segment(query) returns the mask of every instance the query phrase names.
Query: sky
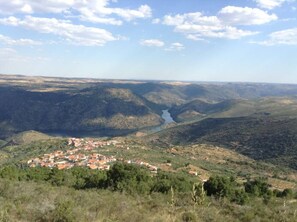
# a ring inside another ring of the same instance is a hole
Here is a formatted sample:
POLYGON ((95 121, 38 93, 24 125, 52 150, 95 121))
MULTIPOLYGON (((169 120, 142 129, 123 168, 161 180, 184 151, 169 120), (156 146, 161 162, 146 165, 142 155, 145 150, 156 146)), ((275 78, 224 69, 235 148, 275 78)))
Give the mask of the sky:
POLYGON ((93 78, 124 79, 202 81, 292 83, 297 83, 297 0, 41 0, 0 0, 0 73, 7 74, 93 78))

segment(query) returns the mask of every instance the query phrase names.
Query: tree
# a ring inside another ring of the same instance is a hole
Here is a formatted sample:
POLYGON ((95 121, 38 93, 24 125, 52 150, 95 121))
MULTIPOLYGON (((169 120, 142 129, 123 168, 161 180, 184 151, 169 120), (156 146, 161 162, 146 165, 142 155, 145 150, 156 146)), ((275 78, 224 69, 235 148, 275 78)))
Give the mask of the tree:
POLYGON ((234 192, 235 185, 235 181, 234 180, 227 177, 216 176, 214 177, 210 177, 209 180, 204 183, 204 188, 208 196, 225 197, 231 197, 231 196, 234 192))
POLYGON ((107 186, 116 191, 121 191, 121 192, 125 191, 131 194, 136 193, 146 193, 150 192, 151 188, 151 184, 152 180, 150 175, 147 170, 141 168, 131 164, 115 163, 107 173, 107 186))

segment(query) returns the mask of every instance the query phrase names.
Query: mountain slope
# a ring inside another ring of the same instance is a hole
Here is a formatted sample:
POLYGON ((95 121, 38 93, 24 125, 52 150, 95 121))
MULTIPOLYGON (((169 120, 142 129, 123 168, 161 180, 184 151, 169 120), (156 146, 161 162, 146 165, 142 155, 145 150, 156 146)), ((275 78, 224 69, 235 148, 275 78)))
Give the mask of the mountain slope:
POLYGON ((125 89, 103 88, 93 88, 76 91, 75 93, 55 92, 32 92, 20 89, 9 87, 0 87, 0 131, 3 135, 27 130, 48 131, 52 130, 73 131, 92 131, 109 130, 113 131, 120 130, 134 130, 140 128, 162 124, 162 119, 153 109, 148 106, 149 103, 144 99, 134 94, 129 90, 125 89))
POLYGON ((277 164, 284 165, 297 169, 297 118, 287 119, 272 117, 238 117, 234 118, 210 118, 194 123, 178 126, 150 136, 147 138, 149 142, 164 146, 173 145, 183 145, 205 143, 220 145, 257 160, 266 160, 277 164), (276 161, 281 159, 283 162, 276 161))
POLYGON ((174 119, 177 121, 184 121, 193 119, 198 118, 202 118, 208 115, 216 113, 223 112, 224 110, 228 110, 232 108, 238 101, 236 100, 227 100, 217 103, 210 103, 203 101, 199 99, 197 99, 187 103, 179 106, 175 106, 170 109, 169 111, 174 119))
POLYGON ((297 117, 297 101, 296 97, 265 97, 263 98, 247 100, 237 99, 226 100, 221 102, 215 103, 210 103, 203 101, 197 99, 185 104, 177 106, 172 107, 169 111, 172 115, 175 120, 181 122, 191 120, 199 119, 207 117, 220 118, 231 117, 254 116, 262 116, 269 115, 274 116, 293 117, 297 117))

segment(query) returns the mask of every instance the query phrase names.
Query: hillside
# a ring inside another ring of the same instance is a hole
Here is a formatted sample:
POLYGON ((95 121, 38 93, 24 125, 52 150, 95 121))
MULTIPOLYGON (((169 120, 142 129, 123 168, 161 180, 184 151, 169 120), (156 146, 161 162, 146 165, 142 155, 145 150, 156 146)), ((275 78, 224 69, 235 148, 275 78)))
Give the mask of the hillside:
POLYGON ((197 99, 188 103, 177 106, 173 106, 169 111, 174 119, 174 120, 179 122, 196 119, 202 118, 211 114, 222 112, 225 110, 229 110, 238 103, 239 103, 239 100, 226 100, 221 102, 215 103, 210 103, 203 101, 199 99, 197 99))
POLYGON ((47 135, 36 131, 30 130, 31 131, 26 131, 13 135, 13 136, 6 139, 6 146, 11 145, 22 145, 29 144, 36 141, 47 140, 53 138, 47 135))
POLYGON ((172 82, 160 82, 156 81, 144 82, 138 81, 140 82, 118 81, 115 82, 112 81, 106 82, 95 83, 98 85, 110 87, 123 88, 129 89, 138 95, 140 95, 150 101, 157 104, 169 107, 177 105, 181 105, 192 101, 193 100, 200 100, 209 103, 216 103, 228 100, 247 100, 265 97, 280 97, 297 95, 297 85, 283 84, 248 83, 218 83, 172 82))
POLYGON ((198 100, 194 100, 188 103, 181 105, 172 107, 169 111, 172 115, 175 120, 180 122, 193 120, 208 117, 219 118, 232 117, 255 116, 261 116, 265 115, 276 116, 282 116, 287 118, 296 117, 297 115, 297 101, 296 97, 264 97, 264 98, 245 100, 240 99, 236 100, 235 99, 222 101, 217 103, 209 103, 204 101, 198 100))
POLYGON ((296 161, 297 159, 297 118, 288 119, 265 116, 263 117, 247 117, 225 118, 210 118, 200 121, 171 128, 147 137, 148 141, 162 146, 175 145, 181 145, 205 143, 220 145, 257 160, 263 160, 277 164, 286 166, 297 169, 296 161))
MULTIPOLYGON (((105 139, 84 138, 84 143, 95 142, 117 141, 116 145, 106 145, 95 147, 90 153, 98 153, 108 156, 113 156, 119 160, 143 161, 151 164, 157 167, 163 172, 170 172, 179 175, 184 175, 190 179, 196 178, 199 180, 205 180, 214 175, 235 176, 244 181, 248 178, 266 177, 274 188, 280 189, 291 188, 297 189, 297 172, 291 169, 278 166, 254 160, 235 151, 220 146, 202 143, 195 144, 168 146, 164 148, 145 142, 140 139, 134 139, 125 137, 119 138, 105 139), (197 177, 189 175, 189 171, 197 172, 197 177)), ((49 139, 32 141, 31 143, 21 144, 20 145, 12 144, 6 146, 0 150, 0 167, 4 164, 15 164, 19 166, 26 166, 29 159, 35 158, 59 150, 66 151, 73 148, 66 139, 56 138, 49 139)), ((84 151, 85 155, 89 151, 84 151)))
POLYGON ((267 221, 272 217, 277 220, 284 221, 294 221, 295 217, 296 201, 294 197, 297 186, 297 175, 296 171, 253 160, 247 157, 221 147, 207 144, 199 144, 183 146, 176 146, 166 149, 161 149, 157 146, 150 146, 140 141, 125 137, 107 140, 88 138, 80 139, 87 144, 91 142, 100 142, 117 141, 113 146, 106 142, 104 146, 94 147, 90 154, 100 153, 107 156, 114 155, 117 160, 108 171, 87 169, 87 167, 74 167, 69 169, 59 170, 46 167, 28 167, 28 159, 36 159, 58 150, 66 152, 77 147, 69 144, 66 139, 53 139, 6 147, 0 151, 0 189, 1 193, 0 210, 0 219, 7 221, 52 221, 58 219, 62 221, 100 221, 101 219, 121 221, 199 221, 224 221, 248 221, 252 218, 257 218, 259 214, 267 221), (247 184, 251 184, 255 181, 261 181, 257 178, 265 178, 263 183, 267 190, 264 194, 252 193, 246 189, 247 184), (210 184, 213 178, 219 178, 219 190, 211 196, 210 191, 205 184, 210 184), (207 181, 204 184, 206 192, 197 195, 198 200, 193 199, 195 193, 200 190, 194 186, 201 184, 201 180, 207 181), (145 167, 144 162, 158 166, 158 172, 151 173, 145 167), (123 164, 130 159, 131 164, 123 164), (226 194, 220 191, 229 191, 226 194))
POLYGON ((87 135, 100 136, 126 135, 135 131, 162 124, 164 120, 160 117, 163 109, 169 109, 176 121, 191 121, 207 117, 227 117, 244 116, 267 113, 282 113, 286 115, 295 115, 296 105, 296 98, 290 96, 297 95, 297 86, 286 84, 234 83, 206 83, 162 81, 110 80, 65 78, 35 77, 12 75, 0 75, 0 139, 6 138, 16 133, 29 130, 33 130, 60 135, 66 135, 83 136, 87 135), (268 96, 283 96, 282 102, 264 97, 268 96))
POLYGON ((129 90, 125 89, 105 88, 89 88, 70 93, 64 92, 35 92, 9 87, 0 87, 0 131, 2 138, 6 137, 10 134, 27 130, 71 132, 72 131, 96 131, 104 135, 108 133, 115 134, 147 127, 161 124, 162 120, 154 108, 150 108, 150 103, 144 99, 134 94, 129 90))

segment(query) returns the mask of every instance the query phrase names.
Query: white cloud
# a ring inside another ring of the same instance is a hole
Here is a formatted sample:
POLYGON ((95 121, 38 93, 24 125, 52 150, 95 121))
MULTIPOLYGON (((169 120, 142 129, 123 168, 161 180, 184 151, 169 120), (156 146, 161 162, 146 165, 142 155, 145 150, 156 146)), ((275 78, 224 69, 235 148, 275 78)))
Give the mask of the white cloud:
POLYGON ((165 45, 163 41, 156 39, 146 39, 148 40, 144 40, 140 41, 140 44, 145 46, 154 47, 163 47, 165 45))
POLYGON ((70 21, 66 20, 60 20, 53 18, 42 18, 27 16, 23 19, 21 19, 11 16, 12 17, 4 18, 0 19, 0 24, 21 27, 31 30, 37 31, 41 33, 46 33, 56 35, 73 44, 88 46, 101 46, 110 41, 116 40, 116 38, 109 32, 103 29, 91 27, 87 27, 82 25, 73 25, 70 21))
POLYGON ((152 24, 158 24, 162 21, 158 18, 156 18, 152 20, 152 24))
POLYGON ((129 21, 133 20, 137 18, 147 18, 151 17, 152 12, 150 7, 147 5, 142 5, 136 10, 127 9, 117 8, 113 8, 111 11, 111 12, 116 14, 121 17, 122 17, 126 20, 129 21))
POLYGON ((266 12, 262 10, 257 8, 241 7, 230 6, 226 6, 219 11, 218 16, 221 21, 227 24, 234 25, 259 25, 271 22, 278 19, 276 15, 274 14, 269 14, 266 12))
POLYGON ((0 13, 3 14, 12 14, 21 13, 25 14, 42 13, 61 13, 69 8, 74 5, 77 1, 71 0, 45 0, 41 1, 31 0, 9 0, 11 1, 4 0, 0 0, 0 13))
POLYGON ((271 33, 268 40, 259 42, 250 42, 253 43, 269 46, 276 45, 297 45, 297 28, 291 28, 293 29, 288 29, 271 33))
POLYGON ((185 37, 188 39, 196 41, 207 41, 198 35, 193 34, 189 34, 185 37))
POLYGON ((33 0, 0 0, 0 14, 12 15, 20 13, 23 14, 46 13, 63 13, 69 16, 70 15, 77 16, 83 20, 85 20, 96 23, 100 23, 116 25, 121 25, 122 21, 109 16, 115 15, 127 21, 131 21, 135 19, 139 19, 150 18, 152 13, 151 8, 147 5, 142 5, 136 9, 123 8, 109 7, 110 3, 115 3, 118 1, 110 0, 45 0, 41 1, 33 0))
POLYGON ((184 50, 185 46, 184 48, 184 45, 178 42, 174 42, 176 43, 172 43, 169 48, 164 49, 167 51, 179 51, 184 50))
POLYGON ((255 0, 255 1, 259 7, 267 9, 273 9, 280 6, 286 2, 293 1, 291 0, 255 0))
POLYGON ((163 20, 163 24, 176 27, 174 29, 175 32, 183 33, 188 39, 199 40, 204 40, 204 38, 220 38, 235 39, 239 39, 243 37, 257 34, 257 32, 248 31, 239 29, 223 22, 216 16, 205 16, 199 12, 194 13, 178 14, 174 16, 170 15, 166 15, 163 20))
POLYGON ((3 43, 7 45, 21 46, 34 45, 41 45, 42 43, 38 41, 35 41, 31 39, 22 39, 24 38, 18 39, 13 39, 7 36, 1 35, 0 33, 0 43, 3 43))

